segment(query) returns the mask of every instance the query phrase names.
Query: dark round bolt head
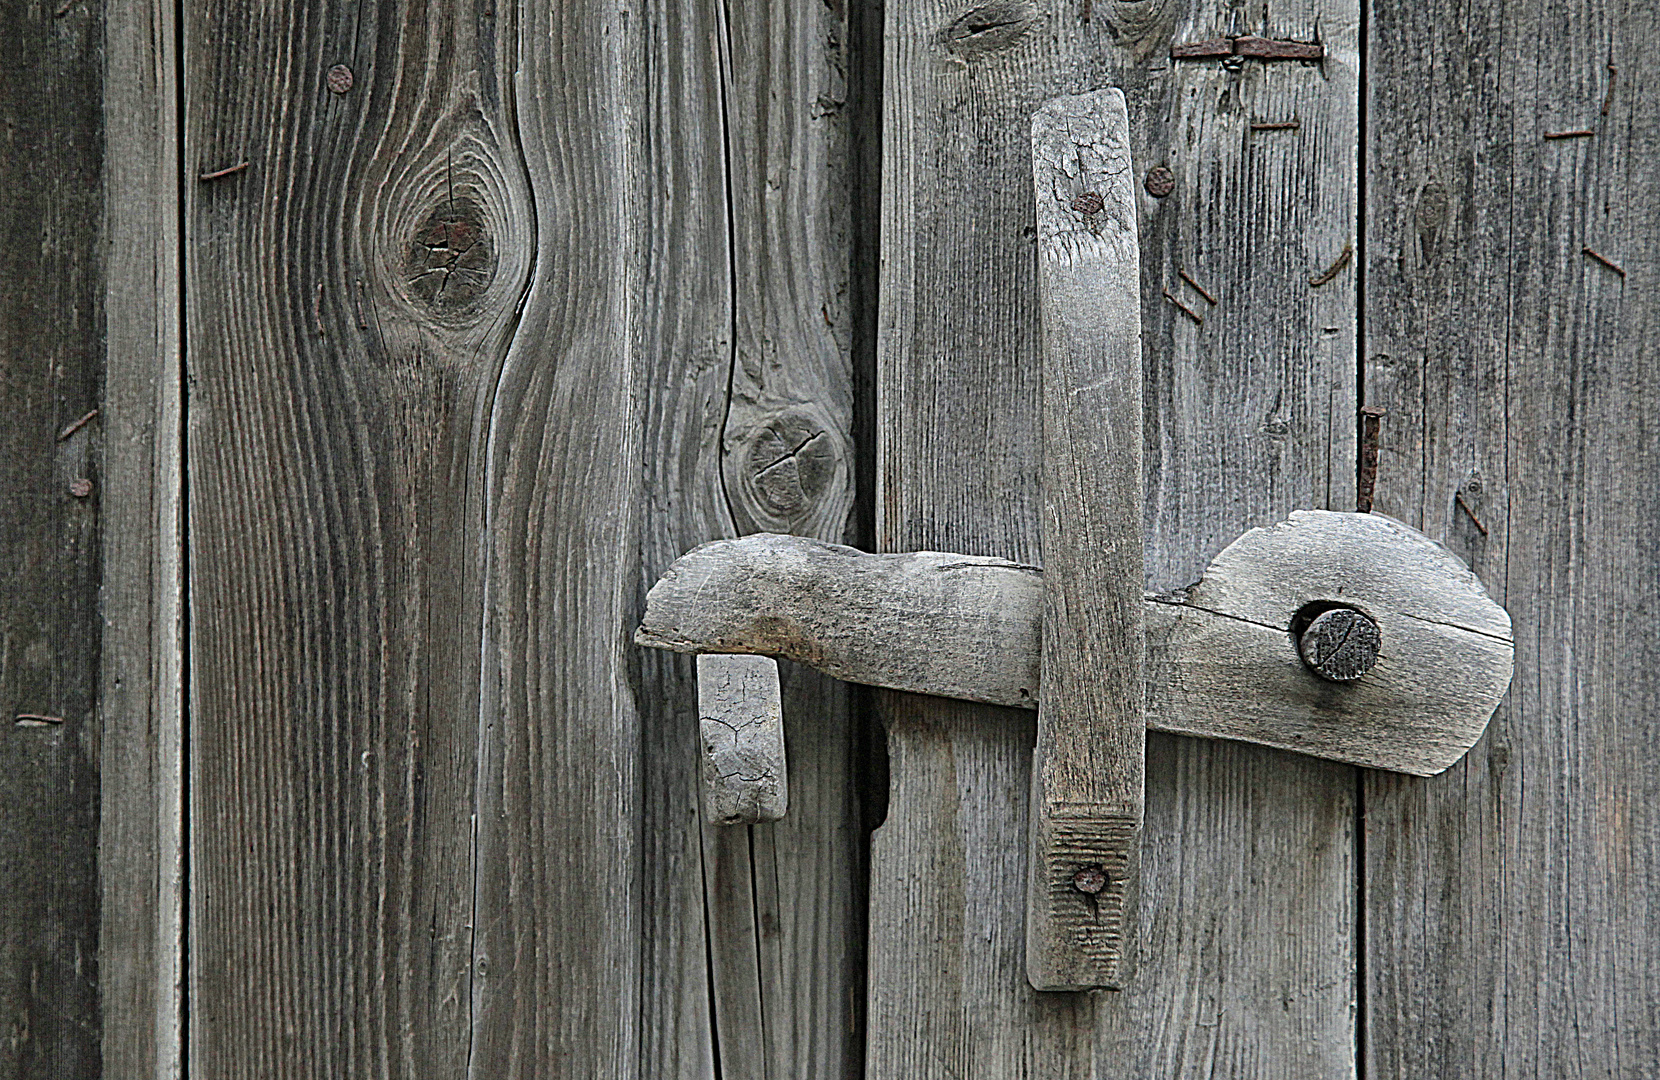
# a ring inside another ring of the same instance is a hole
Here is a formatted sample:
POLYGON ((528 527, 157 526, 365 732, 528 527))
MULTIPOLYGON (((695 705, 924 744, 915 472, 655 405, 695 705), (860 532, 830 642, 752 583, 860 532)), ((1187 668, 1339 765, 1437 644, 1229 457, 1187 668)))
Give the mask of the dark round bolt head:
POLYGON ((1091 216, 1101 211, 1104 207, 1103 197, 1098 193, 1092 191, 1081 193, 1072 200, 1071 209, 1087 216, 1091 216))
POLYGON ((348 92, 353 86, 354 76, 350 68, 343 64, 337 64, 328 70, 326 78, 328 89, 334 93, 342 95, 348 92))
POLYGON ((1149 169, 1144 178, 1144 188, 1153 197, 1162 199, 1167 196, 1173 191, 1175 183, 1172 171, 1165 166, 1161 165, 1149 169))
POLYGON ((1106 887, 1108 883, 1108 877, 1103 867, 1097 864, 1081 867, 1074 874, 1072 878, 1072 884, 1077 891, 1089 895, 1095 895, 1101 893, 1106 887))
POLYGON ((1343 682, 1358 679, 1374 666, 1379 656, 1381 637, 1378 625, 1368 616, 1352 608, 1340 607, 1325 611, 1313 619, 1300 635, 1299 648, 1303 660, 1312 671, 1329 680, 1343 682))

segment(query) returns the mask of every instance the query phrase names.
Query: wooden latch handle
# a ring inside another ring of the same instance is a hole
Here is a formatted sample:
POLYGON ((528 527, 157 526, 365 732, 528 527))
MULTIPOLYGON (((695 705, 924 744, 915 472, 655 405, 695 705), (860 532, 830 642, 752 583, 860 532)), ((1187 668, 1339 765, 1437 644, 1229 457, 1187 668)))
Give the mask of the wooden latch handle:
POLYGON ((1038 280, 1042 328, 1043 564, 1042 682, 1032 783, 1026 940, 1028 979, 1039 991, 1123 987, 1129 976, 1136 919, 1144 775, 1142 383, 1138 238, 1125 100, 1119 89, 1050 100, 1033 117, 1032 140, 1038 243, 1038 280))

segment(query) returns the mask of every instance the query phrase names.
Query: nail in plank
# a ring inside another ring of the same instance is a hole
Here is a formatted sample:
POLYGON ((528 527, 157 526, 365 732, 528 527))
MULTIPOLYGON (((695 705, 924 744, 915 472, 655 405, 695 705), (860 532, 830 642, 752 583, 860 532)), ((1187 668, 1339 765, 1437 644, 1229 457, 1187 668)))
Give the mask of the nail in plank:
POLYGON ((1033 118, 1034 183, 1037 206, 1040 311, 1043 328, 1043 579, 1042 678, 1046 691, 1038 710, 1038 740, 1034 759, 1026 942, 1028 979, 1039 991, 1123 986, 1129 977, 1136 916, 1143 800, 1142 417, 1138 237, 1124 95, 1113 89, 1048 101, 1033 118), (1079 191, 1099 191, 1105 206, 1086 226, 1066 210, 1079 191))

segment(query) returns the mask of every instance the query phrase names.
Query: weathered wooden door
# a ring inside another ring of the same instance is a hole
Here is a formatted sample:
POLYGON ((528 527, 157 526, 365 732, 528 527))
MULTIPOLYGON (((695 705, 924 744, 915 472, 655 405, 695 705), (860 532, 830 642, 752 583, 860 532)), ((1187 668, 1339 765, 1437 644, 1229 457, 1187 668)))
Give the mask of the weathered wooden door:
POLYGON ((709 2, 3 0, 0 391, 7 405, 0 542, 0 770, 0 1076, 939 1078, 1652 1076, 1660 1066, 1660 678, 1657 673, 1660 357, 1658 10, 1635 0, 1086 0, 709 2), (645 588, 679 553, 709 538, 762 531, 1039 561, 1037 314, 1027 122, 1045 98, 1111 85, 1128 94, 1142 237, 1147 588, 1184 586, 1236 535, 1302 507, 1354 509, 1361 405, 1385 408, 1375 503, 1464 557, 1515 619, 1517 680, 1481 744, 1442 777, 1391 777, 1240 744, 1149 736, 1140 976, 1124 993, 1037 994, 1021 963, 1031 714, 845 687, 797 668, 786 673, 792 811, 779 824, 720 830, 700 820, 691 664, 632 645, 645 588), (1227 39, 1319 42, 1323 60, 1262 58, 1227 39))

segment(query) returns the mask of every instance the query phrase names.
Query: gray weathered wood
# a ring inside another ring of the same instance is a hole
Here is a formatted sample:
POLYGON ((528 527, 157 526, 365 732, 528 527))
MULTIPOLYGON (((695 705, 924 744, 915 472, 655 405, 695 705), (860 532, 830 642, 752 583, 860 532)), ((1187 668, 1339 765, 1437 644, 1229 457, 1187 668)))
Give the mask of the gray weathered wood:
POLYGON ((768 657, 752 655, 704 654, 697 656, 699 730, 703 746, 704 805, 708 819, 718 825, 750 825, 782 819, 788 806, 788 787, 781 698, 777 662, 768 657))
MULTIPOLYGON (((640 380, 645 438, 641 571, 629 584, 636 598, 689 546, 760 527, 842 541, 852 537, 854 440, 851 247, 858 218, 853 201, 849 67, 858 60, 848 28, 863 6, 701 2, 639 9, 648 24, 649 100, 643 170, 650 186, 640 219, 651 242, 643 310, 640 380)), ((862 1054, 853 993, 862 952, 862 847, 853 770, 854 729, 846 686, 789 664, 780 672, 791 759, 791 813, 781 821, 744 829, 718 828, 703 817, 696 685, 691 661, 639 649, 644 750, 643 1057, 654 1076, 740 1080, 854 1077, 862 1054)))
MULTIPOLYGON (((1354 275, 1348 270, 1317 290, 1309 286, 1353 237, 1356 176, 1358 2, 1297 0, 1247 11, 1231 4, 889 5, 886 44, 882 313, 878 372, 878 551, 945 550, 1038 563, 1036 278, 1029 194, 1028 116, 1046 98, 1113 85, 1126 89, 1134 160, 1173 169, 1176 192, 1161 201, 1141 192, 1147 500, 1145 586, 1160 592, 1192 582, 1228 540, 1302 506, 1353 507, 1354 275), (1170 62, 1170 44, 1241 32, 1325 42, 1325 62, 1170 62), (1197 328, 1161 296, 1184 268, 1220 300, 1197 328), (1253 133, 1251 123, 1294 116, 1299 130, 1253 133)), ((887 821, 873 838, 869 1073, 873 1078, 1028 1075, 1068 1078, 1104 1071, 1183 1078, 1232 1070, 1236 1077, 1338 1077, 1353 1071, 1353 773, 1346 768, 1233 744, 1148 737, 1142 951, 1178 961, 1146 966, 1122 995, 1036 995, 1024 981, 1020 935, 1025 877, 1024 801, 1033 728, 983 708, 881 695, 893 776, 887 821)))
POLYGON ((1142 657, 1142 406, 1139 243, 1124 96, 1115 89, 1047 101, 1031 119, 1038 258, 1038 309, 1042 324, 1042 547, 1045 563, 1041 663, 1046 694, 1038 709, 1033 769, 1026 945, 1027 978, 1040 991, 1122 987, 1131 975, 1140 861, 1144 743, 1142 657), (1078 874, 1094 879, 1080 888, 1078 874))
POLYGON ((610 12, 556 24, 546 12, 488 3, 382 5, 234 2, 183 7, 190 555, 190 1070, 194 1075, 368 1076, 500 1075, 508 1058, 545 1074, 547 1054, 582 1072, 631 1077, 638 947, 634 814, 637 735, 604 624, 625 609, 617 551, 627 549, 630 523, 588 510, 637 456, 615 383, 629 372, 613 281, 626 202, 613 111, 634 106, 614 56, 600 49, 622 20, 610 12), (550 384, 583 403, 583 437, 565 436, 550 384), (331 92, 326 72, 339 63, 354 71, 348 93, 331 92), (515 71, 536 86, 520 111, 515 71), (527 174, 545 178, 534 209, 527 174), (570 121, 549 149, 551 118, 570 121), (570 208, 553 191, 583 191, 570 208), (549 318, 550 295, 571 314, 549 318), (246 160, 246 170, 200 180, 246 160))
MULTIPOLYGON (((1146 725, 1155 731, 1247 741, 1376 768, 1430 776, 1447 768, 1476 742, 1510 682, 1513 650, 1508 617, 1456 557, 1410 528, 1382 516, 1301 510, 1279 525, 1250 531, 1217 556, 1198 583, 1176 593, 1143 597, 1147 636, 1146 725), (1385 642, 1380 663, 1364 678, 1339 688, 1307 671, 1291 632, 1305 604, 1339 601, 1356 605, 1382 624, 1385 642)), ((931 553, 875 555, 797 538, 762 535, 701 546, 676 563, 651 592, 638 642, 684 652, 755 652, 790 658, 848 682, 1034 709, 1043 695, 1040 647, 1043 601, 1040 569, 995 559, 931 553)))
MULTIPOLYGON (((95 429, 103 437, 103 543, 99 782, 99 870, 102 902, 97 968, 101 1007, 102 1076, 178 1080, 183 1069, 183 717, 182 410, 178 103, 175 4, 150 0, 104 7, 104 98, 105 384, 95 429)), ((64 18, 83 19, 89 5, 74 7, 64 18)))
POLYGON ((190 331, 193 618, 192 1062, 205 1073, 245 1067, 292 1075, 846 1076, 857 1070, 858 836, 850 730, 843 690, 808 672, 784 674, 785 705, 802 716, 800 816, 756 831, 705 830, 696 810, 698 739, 688 662, 644 665, 627 635, 644 582, 688 544, 732 532, 738 519, 843 539, 852 498, 851 181, 847 168, 845 10, 784 4, 641 9, 540 3, 400 3, 376 6, 234 3, 185 10, 190 331), (354 73, 344 94, 327 80, 336 64, 354 73))
POLYGON ((81 1079, 99 1077, 98 938, 100 552, 107 477, 102 468, 104 432, 95 418, 66 437, 61 433, 99 404, 105 357, 101 311, 107 281, 99 226, 103 200, 103 16, 97 5, 54 19, 54 4, 7 0, 0 5, 7 60, 0 69, 0 236, 6 255, 0 281, 0 536, 0 1001, 0 1076, 81 1079))
POLYGON ((1651 165, 1660 149, 1660 8, 1646 3, 1429 2, 1373 5, 1368 92, 1366 281, 1367 401, 1386 407, 1376 505, 1442 540, 1488 581, 1515 619, 1517 681, 1482 742, 1448 775, 1421 784, 1378 775, 1365 778, 1366 1077, 1642 1077, 1660 1058, 1660 909, 1654 891, 1660 876, 1660 693, 1654 616, 1660 569, 1654 413, 1660 408, 1660 260, 1660 175, 1651 165), (1588 138, 1546 139, 1548 133, 1591 128, 1588 138), (1583 252, 1586 247, 1622 268, 1623 276, 1583 252))

